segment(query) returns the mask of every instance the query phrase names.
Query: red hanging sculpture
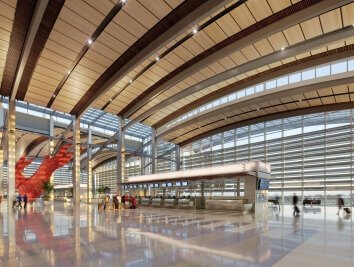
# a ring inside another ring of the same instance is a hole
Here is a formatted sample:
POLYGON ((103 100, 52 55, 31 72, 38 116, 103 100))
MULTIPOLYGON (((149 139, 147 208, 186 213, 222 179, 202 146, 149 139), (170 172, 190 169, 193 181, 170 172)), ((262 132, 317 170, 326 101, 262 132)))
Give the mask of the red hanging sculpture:
POLYGON ((16 165, 15 177, 16 187, 21 195, 27 194, 28 198, 33 199, 38 197, 43 194, 43 182, 49 182, 50 178, 54 171, 60 168, 69 163, 73 156, 73 152, 68 152, 68 151, 72 144, 64 144, 59 150, 59 151, 54 157, 46 156, 43 159, 43 161, 37 170, 32 176, 28 178, 23 175, 24 169, 34 160, 32 159, 27 160, 25 155, 20 158, 16 165))

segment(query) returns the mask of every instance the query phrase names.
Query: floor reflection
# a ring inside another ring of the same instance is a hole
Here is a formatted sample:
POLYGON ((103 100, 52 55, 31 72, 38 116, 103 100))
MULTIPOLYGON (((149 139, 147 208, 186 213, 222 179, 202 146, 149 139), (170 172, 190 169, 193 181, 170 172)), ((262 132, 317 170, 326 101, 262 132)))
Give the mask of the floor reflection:
POLYGON ((305 266, 311 266, 320 257, 330 261, 334 259, 342 266, 353 266, 353 252, 352 217, 337 216, 335 208, 313 207, 303 208, 300 217, 292 218, 292 206, 283 206, 278 209, 270 209, 269 221, 257 221, 250 215, 243 216, 232 212, 201 210, 197 211, 144 208, 135 210, 105 211, 97 211, 96 206, 83 204, 79 207, 74 208, 70 205, 63 203, 41 205, 37 203, 29 206, 27 210, 7 209, 6 203, 2 203, 0 217, 0 266, 166 266, 170 265, 189 266, 298 266, 299 262, 305 266), (328 249, 335 245, 341 249, 340 256, 333 250, 328 249), (313 249, 310 244, 317 244, 313 249))

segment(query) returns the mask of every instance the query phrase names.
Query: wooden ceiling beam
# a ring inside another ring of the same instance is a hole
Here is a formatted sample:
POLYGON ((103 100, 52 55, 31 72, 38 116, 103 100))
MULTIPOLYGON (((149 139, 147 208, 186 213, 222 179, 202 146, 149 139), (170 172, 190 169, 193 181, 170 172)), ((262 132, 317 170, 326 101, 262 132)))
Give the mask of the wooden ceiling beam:
POLYGON ((24 68, 17 92, 16 99, 23 100, 26 94, 33 73, 41 53, 48 39, 50 33, 56 21, 61 10, 65 0, 50 0, 46 8, 33 42, 32 48, 29 53, 27 62, 24 68))
POLYGON ((213 13, 215 11, 231 1, 231 0, 208 1, 206 0, 186 0, 172 11, 164 18, 153 27, 137 41, 116 60, 96 81, 89 89, 70 112, 73 115, 79 117, 101 96, 132 70, 160 49, 179 36, 185 31, 194 27, 197 22, 213 13))
POLYGON ((240 31, 212 47, 193 58, 165 76, 146 90, 124 108, 120 113, 125 118, 129 118, 142 107, 157 96, 179 82, 182 81, 194 73, 200 70, 230 54, 271 35, 314 17, 351 2, 350 0, 303 0, 276 13, 240 31))

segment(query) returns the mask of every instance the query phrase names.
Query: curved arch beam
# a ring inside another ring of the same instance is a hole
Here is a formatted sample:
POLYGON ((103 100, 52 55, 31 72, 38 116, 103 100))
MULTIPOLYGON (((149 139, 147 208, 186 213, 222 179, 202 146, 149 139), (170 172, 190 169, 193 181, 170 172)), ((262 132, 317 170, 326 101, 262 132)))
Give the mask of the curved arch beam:
POLYGON ((301 94, 309 91, 341 85, 345 84, 349 84, 354 82, 354 71, 350 71, 343 74, 334 75, 328 76, 323 77, 312 80, 305 81, 298 84, 293 84, 280 87, 269 90, 264 91, 232 101, 228 103, 202 113, 173 127, 161 130, 157 130, 157 138, 160 138, 179 129, 186 127, 209 118, 224 114, 240 108, 247 107, 254 105, 260 104, 266 101, 269 101, 293 95, 301 94))
POLYGON ((203 19, 232 0, 209 1, 203 0, 186 0, 159 22, 136 42, 113 63, 96 81, 89 89, 71 111, 71 114, 79 117, 103 94, 112 87, 121 79, 137 66, 164 46, 184 32, 185 30, 193 27, 197 21, 203 19))
MULTIPOLYGON (((301 70, 349 57, 354 56, 354 45, 351 45, 339 48, 314 55, 282 65, 254 75, 221 88, 198 99, 190 103, 175 111, 153 125, 154 128, 160 128, 165 124, 186 113, 202 105, 223 97, 227 95, 257 84, 301 70)), ((354 34, 354 28, 351 27, 353 31, 354 34)), ((178 102, 178 99, 173 100, 178 102)))
POLYGON ((188 77, 192 74, 206 67, 212 63, 228 55, 268 36, 290 27, 311 18, 351 2, 346 0, 341 1, 335 0, 317 1, 307 0, 303 0, 268 17, 252 25, 228 38, 205 51, 182 65, 161 79, 146 90, 122 110, 119 115, 123 115, 124 118, 128 118, 132 115, 154 97, 181 81, 188 77))
POLYGON ((209 131, 193 137, 182 142, 180 144, 181 147, 189 144, 193 142, 219 133, 238 128, 259 123, 264 122, 280 119, 296 116, 303 115, 333 111, 350 109, 354 109, 354 102, 345 102, 347 103, 342 103, 319 106, 307 108, 303 108, 289 111, 275 113, 246 120, 241 121, 236 123, 229 124, 209 131))
POLYGON ((34 39, 36 35, 48 2, 48 0, 40 0, 36 1, 18 1, 16 5, 14 21, 13 22, 13 28, 11 33, 9 46, 2 80, 0 93, 5 96, 9 96, 11 100, 15 99, 28 57, 30 53, 34 39))
POLYGON ((28 60, 24 68, 22 77, 17 92, 16 99, 23 100, 27 91, 33 73, 41 53, 42 52, 54 25, 64 4, 65 0, 52 0, 49 1, 44 13, 42 20, 40 23, 37 33, 36 33, 32 47, 28 57, 28 60))
MULTIPOLYGON (((338 41, 344 39, 354 36, 354 27, 348 26, 346 28, 333 32, 308 40, 287 48, 285 51, 278 51, 238 66, 209 78, 190 87, 170 97, 154 106, 137 117, 127 124, 127 128, 136 123, 141 122, 159 110, 184 98, 190 95, 200 91, 206 88, 246 72, 257 69, 272 63, 276 62, 313 50, 317 48, 322 47, 326 44, 330 44, 338 41)), ((154 127, 159 127, 168 121, 173 119, 174 115, 173 115, 154 125, 154 127)), ((186 112, 184 106, 182 109, 186 112)))

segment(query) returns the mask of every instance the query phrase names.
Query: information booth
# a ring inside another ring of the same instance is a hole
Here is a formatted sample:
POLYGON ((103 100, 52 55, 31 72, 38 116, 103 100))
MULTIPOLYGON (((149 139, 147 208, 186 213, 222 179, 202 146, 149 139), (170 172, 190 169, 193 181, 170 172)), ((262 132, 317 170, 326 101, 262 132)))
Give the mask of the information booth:
POLYGON ((269 180, 271 177, 271 165, 258 161, 249 162, 211 167, 194 169, 163 173, 135 176, 129 177, 127 183, 123 184, 123 189, 128 190, 129 194, 142 196, 141 201, 141 206, 148 206, 172 208, 204 209, 215 210, 232 210, 244 213, 251 212, 261 215, 267 210, 269 180))

